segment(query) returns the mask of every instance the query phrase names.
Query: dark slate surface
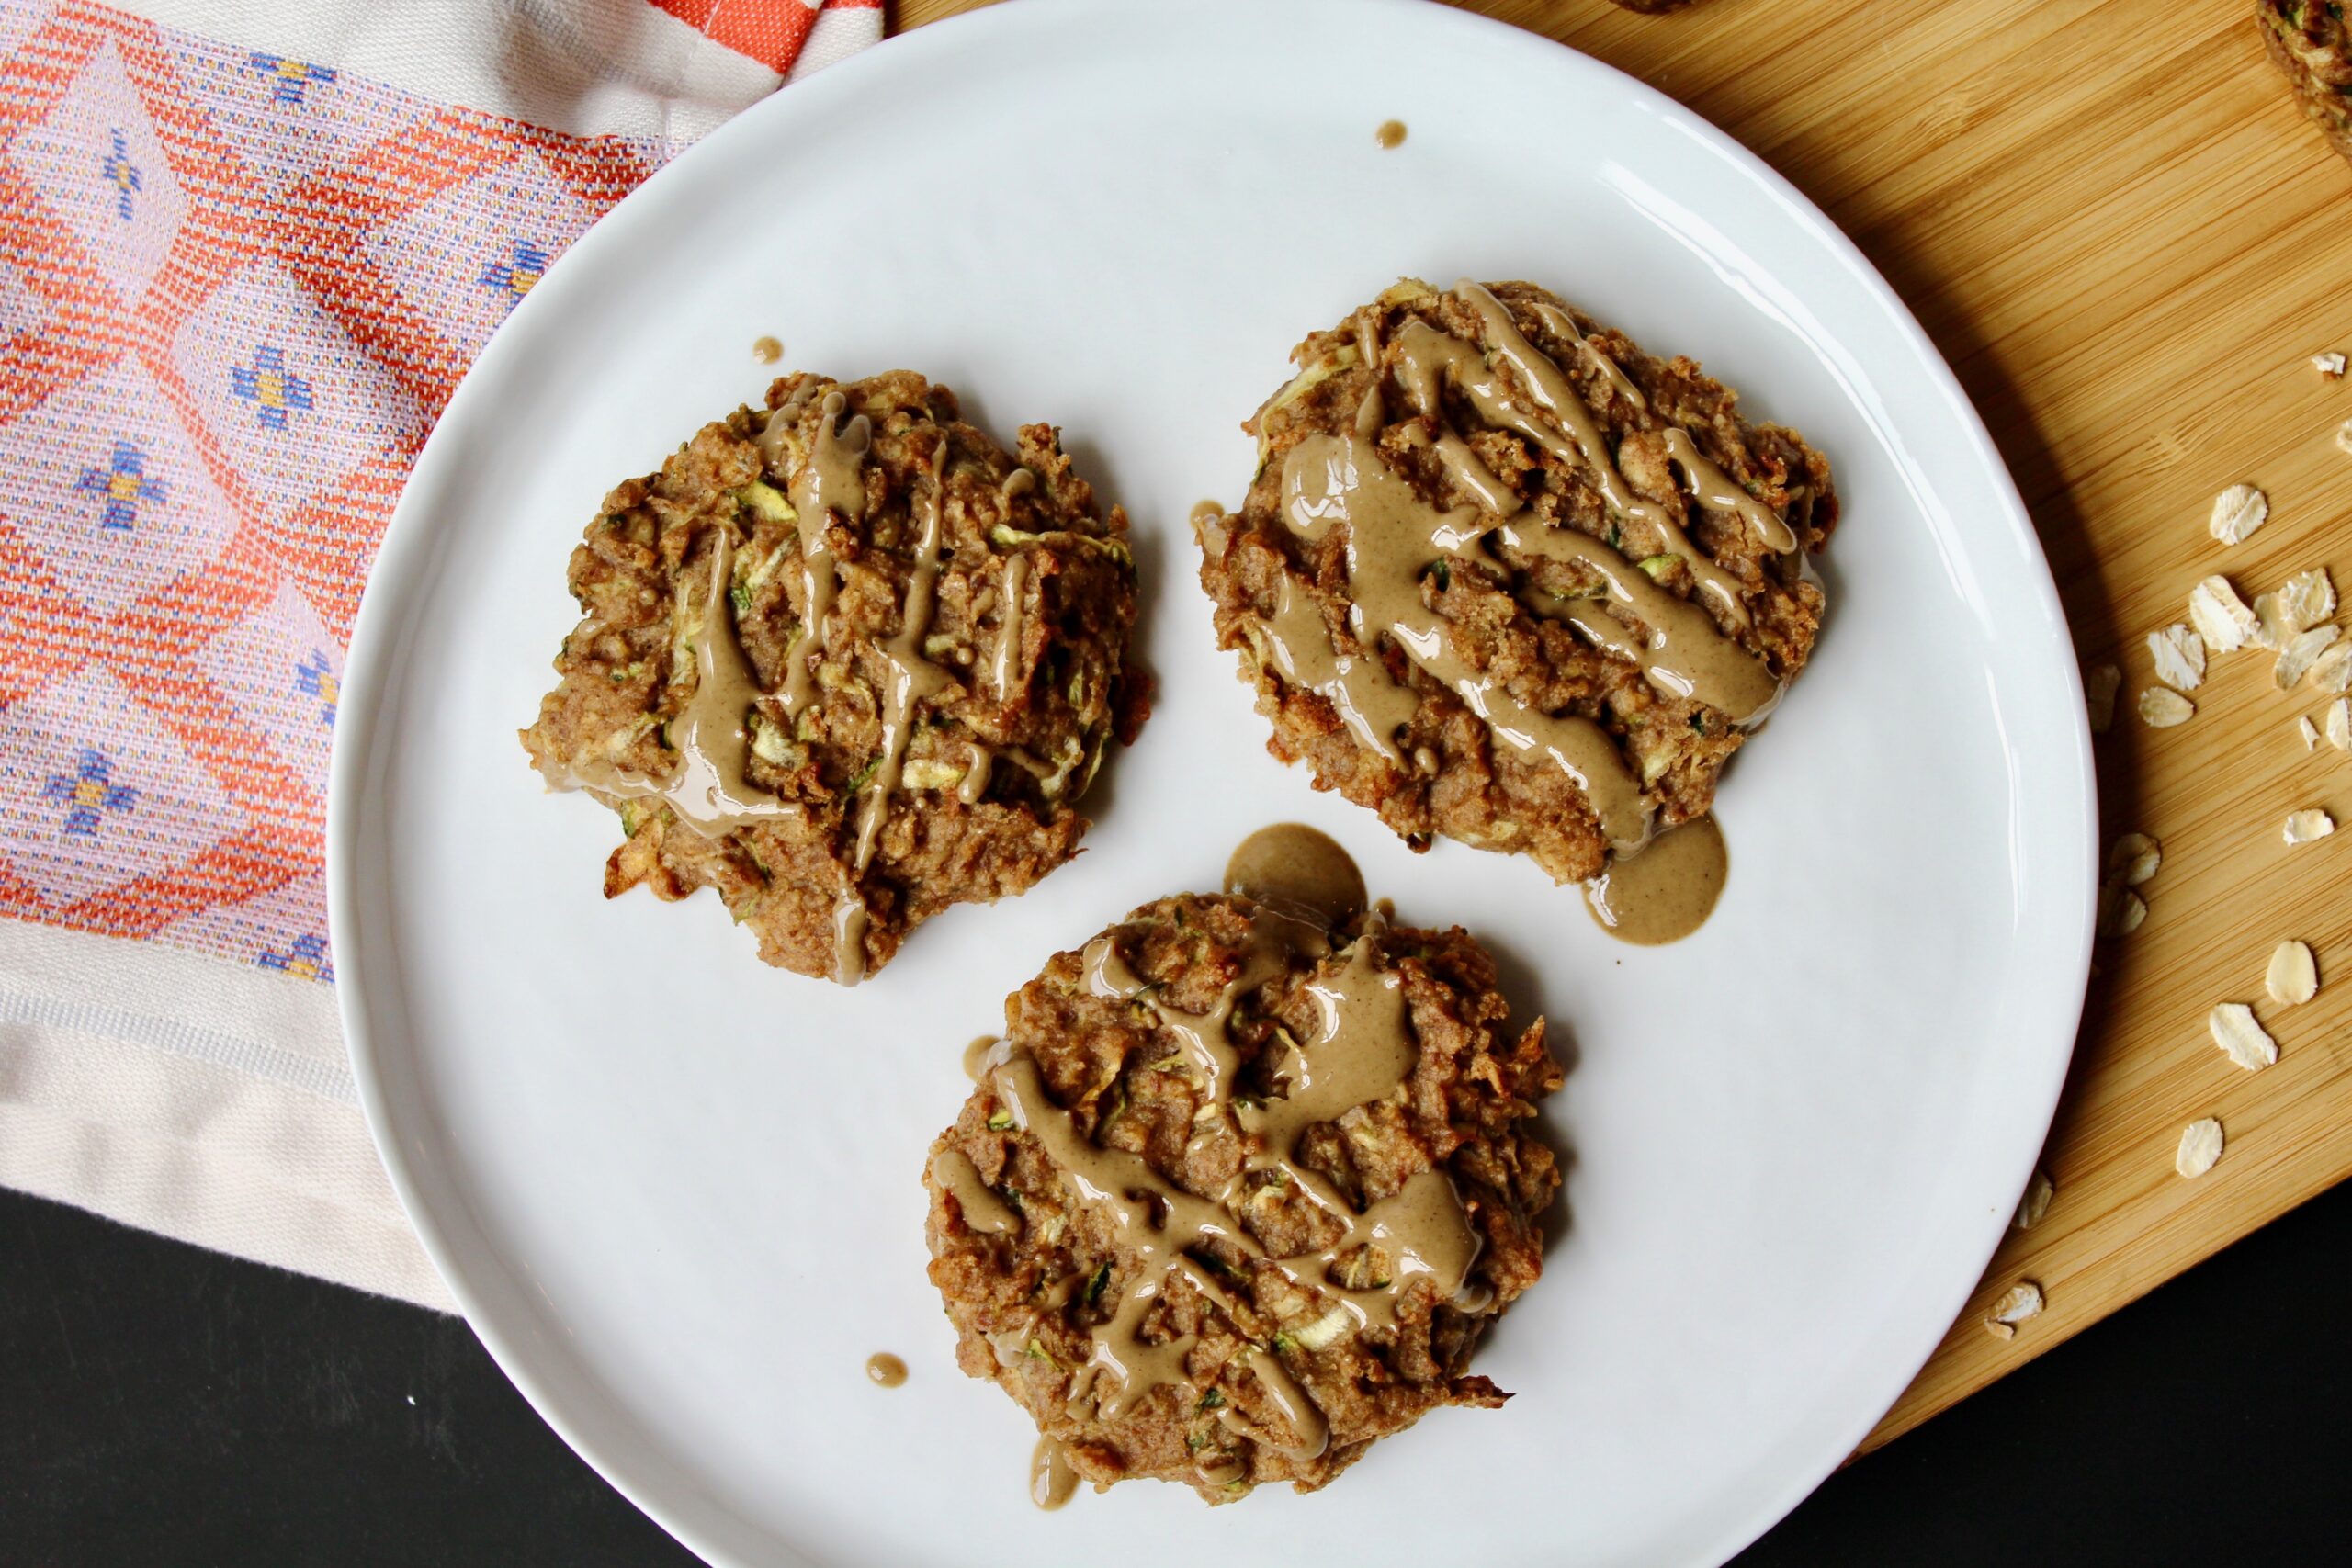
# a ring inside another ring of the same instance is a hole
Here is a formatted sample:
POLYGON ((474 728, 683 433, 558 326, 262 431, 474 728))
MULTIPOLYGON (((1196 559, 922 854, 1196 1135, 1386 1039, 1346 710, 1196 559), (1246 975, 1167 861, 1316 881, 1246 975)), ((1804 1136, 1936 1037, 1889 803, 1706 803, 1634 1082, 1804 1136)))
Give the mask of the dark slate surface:
MULTIPOLYGON (((507 1384, 461 1322, 155 1238, 18 1194, 0 1193, 0 1564, 28 1568, 435 1564, 691 1565, 693 1560, 574 1458, 507 1384)), ((1818 1568, 1823 1565, 2313 1564, 2352 1561, 2352 1516, 2341 1502, 2352 1465, 2352 1191, 2339 1189, 1832 1480, 1740 1562, 1744 1568, 1818 1568)))

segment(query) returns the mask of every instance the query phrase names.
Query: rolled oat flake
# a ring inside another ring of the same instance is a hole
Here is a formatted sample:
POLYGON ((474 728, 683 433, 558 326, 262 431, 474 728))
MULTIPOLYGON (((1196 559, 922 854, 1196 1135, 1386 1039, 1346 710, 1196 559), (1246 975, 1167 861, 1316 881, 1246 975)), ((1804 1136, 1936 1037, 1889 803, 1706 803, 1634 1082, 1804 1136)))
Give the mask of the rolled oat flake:
POLYGON ((2214 538, 2226 545, 2233 546, 2242 542, 2262 525, 2267 515, 2268 504, 2264 492, 2248 483, 2232 484, 2215 499, 2209 523, 2209 531, 2214 538))
POLYGON ((2110 847, 2107 861, 2107 869, 2109 876, 2119 876, 2125 886, 2138 886, 2145 884, 2155 874, 2161 864, 2162 850, 2158 840, 2143 833, 2133 831, 2120 835, 2110 847))
POLYGON ((2280 942, 2274 951, 2267 967, 2266 987, 2272 999, 2282 1004, 2298 1005, 2312 1000, 2319 987, 2314 956, 2309 945, 2298 939, 2280 942))
POLYGON ((2256 1020, 2250 1006, 2241 1003, 2226 1003, 2216 1006, 2209 1016, 2209 1032, 2216 1043, 2235 1065, 2251 1071, 2275 1065, 2278 1055, 2277 1044, 2256 1020))
POLYGON ((2282 826, 2282 838, 2290 846, 2310 842, 2333 833, 2335 828, 2332 818, 2324 809, 2306 808, 2290 813, 2282 826))
POLYGON ((2193 704, 2176 691, 2165 686, 2153 686, 2143 690, 2139 695, 2138 705, 2143 722, 2152 728, 2171 728, 2186 722, 2196 711, 2193 704))
POLYGON ((2222 1126, 2217 1119, 2205 1118, 2190 1123, 2183 1130, 2176 1154, 2176 1170, 2180 1177, 2190 1179, 2200 1177, 2211 1169, 2222 1153, 2224 1137, 2222 1126))
POLYGON ((2095 734, 2105 734, 2111 727, 2115 698, 2121 682, 2121 671, 2113 663, 2097 665, 2085 673, 2084 681, 2090 728, 2095 734))
POLYGON ((2054 1184, 2046 1172, 2037 1168, 2030 1177, 2013 1220, 2013 1227, 2021 1231, 2030 1229, 2044 1216, 2054 1194, 2054 1184))
POLYGON ((2014 1285, 1995 1303, 1985 1320, 1987 1328, 1998 1337, 2006 1339, 2014 1337, 2017 1325, 2041 1314, 2045 1304, 2042 1292, 2037 1283, 2028 1280, 2014 1285))

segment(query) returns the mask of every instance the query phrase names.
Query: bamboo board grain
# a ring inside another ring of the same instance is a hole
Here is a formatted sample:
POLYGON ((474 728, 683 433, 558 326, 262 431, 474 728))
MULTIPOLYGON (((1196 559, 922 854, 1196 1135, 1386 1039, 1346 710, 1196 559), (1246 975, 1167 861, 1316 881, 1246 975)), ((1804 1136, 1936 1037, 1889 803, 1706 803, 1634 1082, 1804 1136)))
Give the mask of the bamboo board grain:
MULTIPOLYGON (((2145 830, 2165 850, 2141 930, 2101 949, 2076 1056, 2044 1160, 2057 1191, 2041 1224, 2007 1236, 1963 1316, 1864 1447, 1883 1443, 2352 1172, 2352 831, 2290 850, 2279 830, 2289 810, 2318 805, 2352 827, 2352 759, 2324 747, 2307 754, 2291 725, 2322 703, 2274 690, 2267 654, 2222 657, 2184 727, 2154 731, 2132 716, 2132 696, 2152 680, 2144 635, 2182 618, 2188 588, 2220 571, 2252 594, 2321 564, 2352 588, 2352 460, 2331 438, 2352 412, 2352 381, 2324 383, 2309 356, 2352 342, 2352 172, 2322 145, 2264 58, 2249 0, 1951 0, 1913 7, 1858 0, 1709 0, 1683 15, 1642 17, 1597 0, 1474 0, 1471 7, 1573 45, 1674 96, 1761 154, 1831 214, 1885 273, 1948 356, 1993 431, 2033 513, 2086 663, 2118 662, 2127 676, 2113 731, 2098 742, 2103 833, 2145 830), (2281 1046, 2277 1066, 2246 1074, 2213 1048, 2203 1019, 2222 999, 2254 1002, 2281 1046), (2311 942, 2324 976, 2317 1000, 2290 1010, 2263 997, 2267 956, 2288 935, 2311 942), (2245 545, 2224 549, 2204 531, 2211 498, 2239 479, 2268 491, 2272 519, 2245 545), (2172 1169, 2180 1129, 2211 1114, 2228 1131, 2221 1164, 2193 1183, 2172 1169), (2020 1279, 2041 1285, 2048 1309, 2005 1343, 1981 1326, 1989 1303, 2020 1279)), ((917 26, 982 0, 902 0, 895 22, 917 26)), ((1413 106, 1367 105, 1371 122, 1413 106)), ((1920 830, 1933 831, 1934 802, 1920 801, 1920 830)))

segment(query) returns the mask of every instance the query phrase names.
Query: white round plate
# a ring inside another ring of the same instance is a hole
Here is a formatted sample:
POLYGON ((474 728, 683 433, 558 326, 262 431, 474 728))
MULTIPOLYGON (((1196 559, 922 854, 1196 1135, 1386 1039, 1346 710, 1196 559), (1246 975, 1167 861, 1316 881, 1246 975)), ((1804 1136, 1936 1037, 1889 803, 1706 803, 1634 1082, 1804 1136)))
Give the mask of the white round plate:
POLYGON ((352 653, 333 786, 333 917, 345 1018, 370 1122, 409 1213, 487 1346, 557 1429, 636 1502, 716 1563, 1316 1562, 1337 1530, 1388 1557, 1507 1563, 1708 1563, 1732 1554, 1800 1498, 1867 1432, 1962 1307, 2030 1171, 2066 1063, 2086 976, 2095 840, 2079 680, 2048 572, 2009 478, 1944 363, 1882 280, 1824 216, 1747 152, 1664 97, 1566 49, 1438 6, 1393 0, 1026 0, 916 32, 775 95, 688 153, 602 221, 521 304, 448 406, 385 539, 352 653), (1182 1488, 1137 1483, 1045 1515, 1025 1500, 1029 1421, 1002 1393, 957 1372, 922 1238, 923 1150, 968 1091, 957 1056, 1043 961, 1154 896, 1216 886, 1227 852, 1249 829, 1286 818, 1334 833, 1408 922, 1464 925, 1487 942, 1576 1064, 1547 1122, 1568 1158, 1569 1223, 1476 1365, 1517 1395, 1502 1412, 1439 1411, 1316 1496, 1272 1489, 1213 1511, 1182 1488), (1722 907, 1696 938, 1657 951, 1616 945, 1530 863, 1445 843, 1417 858, 1370 818, 1272 761, 1231 657, 1216 651, 1184 518, 1197 498, 1239 499, 1254 460, 1238 423, 1285 377, 1288 348, 1403 275, 1539 279, 1662 355, 1686 351, 1831 456, 1846 510, 1826 568, 1832 608, 1813 667, 1721 792, 1734 868, 1722 907), (1097 785, 1086 852, 1026 897, 927 924, 880 977, 854 991, 763 968, 717 901, 599 897, 616 823, 587 797, 546 795, 517 746, 571 619, 564 561, 605 491, 766 384, 749 345, 778 334, 789 364, 847 378, 910 366, 955 387, 984 428, 1057 420, 1085 473, 1134 516, 1159 711, 1097 785), (874 1350, 903 1355, 911 1379, 885 1393, 861 1371, 874 1350), (1396 116, 1410 140, 1384 152, 1374 129, 1396 116))

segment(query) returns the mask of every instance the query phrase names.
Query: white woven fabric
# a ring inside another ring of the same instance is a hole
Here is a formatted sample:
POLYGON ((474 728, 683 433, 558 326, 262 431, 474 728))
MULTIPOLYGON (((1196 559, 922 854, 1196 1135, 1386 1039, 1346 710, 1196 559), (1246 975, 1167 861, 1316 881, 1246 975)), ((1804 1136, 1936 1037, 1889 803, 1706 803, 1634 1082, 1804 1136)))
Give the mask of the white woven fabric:
POLYGON ((358 1111, 331 993, 322 987, 152 942, 132 942, 15 922, 0 930, 0 1182, 200 1245, 448 1311, 454 1303, 403 1220, 358 1111))

